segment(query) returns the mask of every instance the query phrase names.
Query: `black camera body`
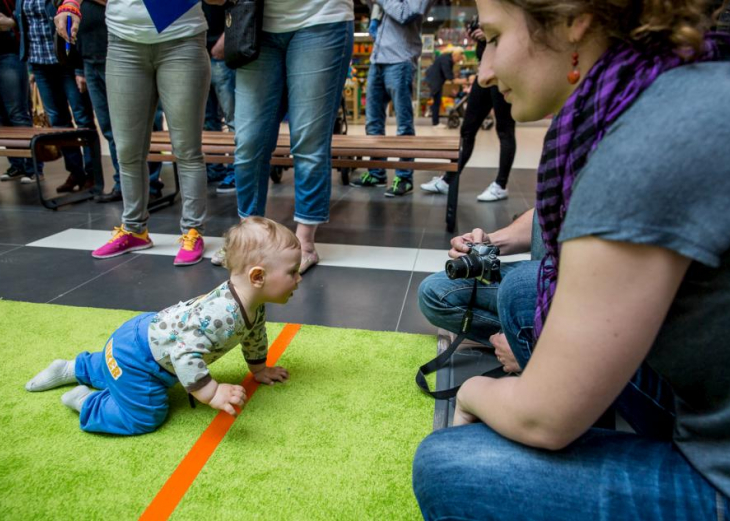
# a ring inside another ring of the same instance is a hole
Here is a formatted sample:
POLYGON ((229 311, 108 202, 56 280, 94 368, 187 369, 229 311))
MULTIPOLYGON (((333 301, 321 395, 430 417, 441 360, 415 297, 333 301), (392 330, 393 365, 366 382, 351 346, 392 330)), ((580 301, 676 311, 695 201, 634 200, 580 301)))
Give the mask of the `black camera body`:
POLYGON ((491 244, 478 244, 466 243, 470 250, 467 254, 457 259, 453 259, 446 262, 445 269, 447 275, 449 279, 470 279, 475 278, 486 284, 502 281, 500 269, 501 263, 497 256, 500 254, 499 248, 491 244))

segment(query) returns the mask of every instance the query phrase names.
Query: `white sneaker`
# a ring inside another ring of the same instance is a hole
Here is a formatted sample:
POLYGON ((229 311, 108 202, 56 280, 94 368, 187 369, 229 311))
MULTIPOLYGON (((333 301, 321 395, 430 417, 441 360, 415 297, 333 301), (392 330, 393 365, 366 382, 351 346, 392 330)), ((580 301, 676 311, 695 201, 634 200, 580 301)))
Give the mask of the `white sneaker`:
POLYGON ((449 186, 441 177, 437 176, 433 177, 431 181, 420 185, 420 188, 426 192, 442 194, 448 194, 449 186))
MULTIPOLYGON (((22 184, 32 184, 36 182, 36 176, 23 176, 20 180, 21 185, 22 184)), ((38 176, 41 181, 45 180, 44 179, 44 176, 42 174, 38 176)))
POLYGON ((447 125, 443 123, 439 123, 438 125, 433 126, 433 128, 442 129, 447 129, 449 128, 448 125, 447 125))
POLYGON ((216 251, 213 255, 211 259, 211 263, 216 266, 223 266, 225 258, 225 252, 224 248, 220 248, 220 249, 216 251))
POLYGON ((496 182, 492 182, 477 198, 478 201, 485 202, 490 202, 502 200, 508 198, 508 189, 500 187, 496 182))

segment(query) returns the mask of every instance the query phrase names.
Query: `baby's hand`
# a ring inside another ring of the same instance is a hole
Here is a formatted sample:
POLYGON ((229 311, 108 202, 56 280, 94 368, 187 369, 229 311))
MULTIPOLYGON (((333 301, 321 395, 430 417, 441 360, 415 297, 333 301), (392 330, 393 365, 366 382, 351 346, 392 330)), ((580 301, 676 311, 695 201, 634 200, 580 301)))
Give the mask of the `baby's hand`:
POLYGON ((242 386, 222 383, 219 384, 213 397, 210 401, 208 405, 215 409, 224 411, 235 417, 238 413, 234 407, 234 405, 242 407, 246 397, 244 389, 242 386))
POLYGON ((263 366, 262 368, 252 372, 254 377, 258 382, 270 385, 274 385, 275 380, 282 383, 288 380, 289 374, 287 370, 280 366, 270 367, 263 366))

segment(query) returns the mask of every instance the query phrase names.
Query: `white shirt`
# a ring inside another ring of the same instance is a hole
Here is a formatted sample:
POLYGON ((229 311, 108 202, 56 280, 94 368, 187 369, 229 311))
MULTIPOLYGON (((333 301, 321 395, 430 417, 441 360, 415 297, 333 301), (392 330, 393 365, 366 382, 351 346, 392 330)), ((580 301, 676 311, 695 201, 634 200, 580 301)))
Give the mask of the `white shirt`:
POLYGON ((122 39, 143 44, 154 44, 192 36, 206 31, 208 27, 200 3, 198 3, 159 34, 142 0, 109 0, 106 7, 106 21, 109 32, 122 39))
POLYGON ((263 30, 272 33, 279 33, 295 31, 304 28, 322 24, 354 20, 354 11, 353 0, 265 0, 263 16, 263 30))

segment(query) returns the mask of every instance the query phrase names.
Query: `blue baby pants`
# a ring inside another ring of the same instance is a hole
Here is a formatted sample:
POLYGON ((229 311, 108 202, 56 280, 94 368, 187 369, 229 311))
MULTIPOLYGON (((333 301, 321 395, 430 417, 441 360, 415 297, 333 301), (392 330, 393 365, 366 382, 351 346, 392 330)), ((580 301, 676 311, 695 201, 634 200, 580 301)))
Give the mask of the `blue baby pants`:
POLYGON ((75 362, 75 372, 78 382, 101 390, 90 395, 83 404, 80 414, 80 426, 83 431, 128 435, 144 434, 156 430, 164 421, 168 412, 168 389, 178 381, 176 376, 162 368, 153 358, 148 343, 148 327, 155 313, 146 313, 138 316, 126 322, 112 334, 102 352, 90 353, 84 352, 78 355, 75 362))

